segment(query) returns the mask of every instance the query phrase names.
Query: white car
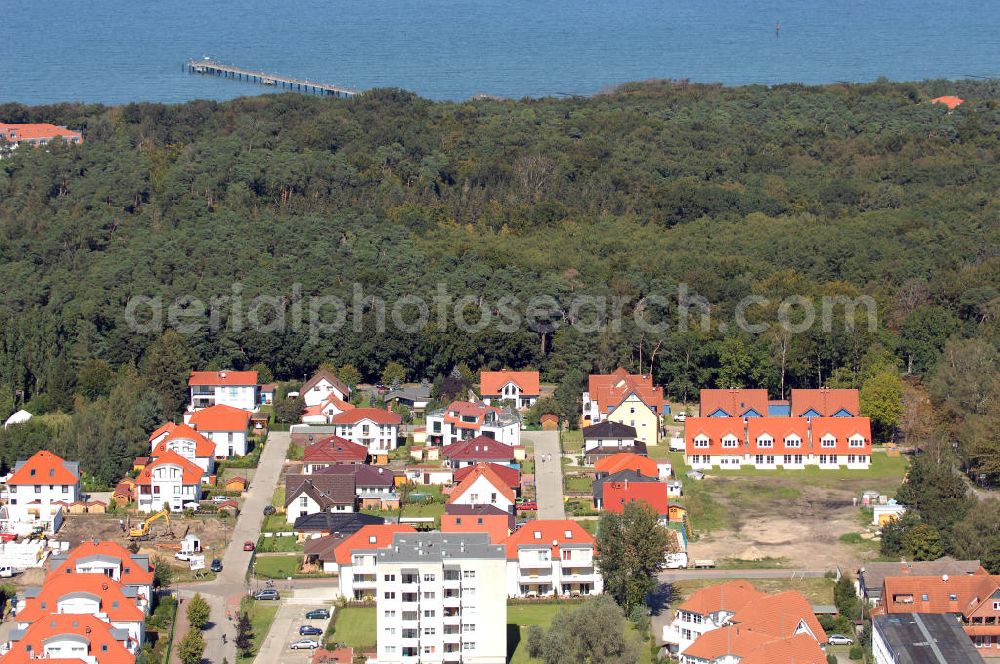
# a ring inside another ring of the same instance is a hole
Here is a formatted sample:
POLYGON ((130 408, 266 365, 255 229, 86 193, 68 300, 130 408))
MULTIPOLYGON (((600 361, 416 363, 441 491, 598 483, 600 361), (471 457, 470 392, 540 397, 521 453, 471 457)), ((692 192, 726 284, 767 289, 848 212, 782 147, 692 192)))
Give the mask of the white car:
POLYGON ((226 496, 215 496, 211 499, 213 503, 222 503, 232 499, 226 496))
POLYGON ((673 421, 676 422, 685 422, 686 418, 686 413, 682 412, 678 412, 680 413, 676 413, 673 417, 673 421))
POLYGON ((183 504, 183 509, 189 509, 194 511, 198 511, 200 507, 200 503, 191 501, 183 504))
POLYGON ((853 645, 854 641, 850 638, 846 636, 838 634, 833 634, 828 636, 828 643, 832 645, 841 645, 848 646, 853 645))
POLYGON ((300 640, 293 642, 289 647, 296 650, 299 649, 315 649, 319 648, 320 644, 319 642, 313 639, 300 639, 300 640))

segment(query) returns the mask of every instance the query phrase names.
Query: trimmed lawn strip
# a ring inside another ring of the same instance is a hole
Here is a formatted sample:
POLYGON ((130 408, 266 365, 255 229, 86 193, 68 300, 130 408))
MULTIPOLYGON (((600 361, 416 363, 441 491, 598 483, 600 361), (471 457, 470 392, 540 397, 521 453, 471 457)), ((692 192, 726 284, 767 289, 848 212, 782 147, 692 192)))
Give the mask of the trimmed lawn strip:
POLYGON ((238 654, 237 661, 243 663, 250 662, 254 659, 269 631, 279 607, 279 603, 270 601, 258 602, 245 597, 241 602, 241 610, 246 611, 251 621, 253 636, 253 655, 245 658, 238 654))
POLYGON ((346 607, 341 609, 336 609, 336 623, 334 632, 331 641, 353 648, 357 651, 375 647, 376 643, 376 607, 346 607))

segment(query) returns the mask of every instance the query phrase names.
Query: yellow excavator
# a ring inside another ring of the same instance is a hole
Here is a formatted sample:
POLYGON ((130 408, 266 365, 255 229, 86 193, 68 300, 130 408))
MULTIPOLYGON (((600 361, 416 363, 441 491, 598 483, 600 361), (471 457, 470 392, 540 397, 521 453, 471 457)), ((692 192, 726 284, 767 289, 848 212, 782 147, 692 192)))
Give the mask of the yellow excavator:
POLYGON ((129 530, 129 538, 133 541, 144 541, 150 539, 150 527, 152 523, 161 518, 165 519, 166 526, 169 530, 170 525, 169 510, 163 510, 152 515, 143 521, 140 526, 129 530))

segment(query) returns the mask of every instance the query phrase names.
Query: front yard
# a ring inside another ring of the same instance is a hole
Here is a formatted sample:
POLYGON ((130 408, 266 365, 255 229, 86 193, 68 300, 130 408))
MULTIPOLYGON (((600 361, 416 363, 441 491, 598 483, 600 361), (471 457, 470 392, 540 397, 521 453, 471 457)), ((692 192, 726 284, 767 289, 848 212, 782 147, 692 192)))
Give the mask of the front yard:
POLYGON ((252 627, 252 653, 250 657, 243 657, 240 653, 237 660, 238 664, 246 664, 253 661, 269 631, 278 609, 279 603, 270 601, 257 602, 249 598, 244 598, 241 602, 241 610, 248 614, 252 627))

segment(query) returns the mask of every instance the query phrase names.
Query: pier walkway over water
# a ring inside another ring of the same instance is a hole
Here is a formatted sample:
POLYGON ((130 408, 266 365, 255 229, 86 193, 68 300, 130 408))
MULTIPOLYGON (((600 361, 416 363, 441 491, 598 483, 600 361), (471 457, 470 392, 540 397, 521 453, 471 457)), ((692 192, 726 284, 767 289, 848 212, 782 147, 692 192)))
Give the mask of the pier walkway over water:
POLYGON ((217 76, 282 88, 302 92, 327 96, 348 97, 358 94, 360 91, 345 87, 278 75, 260 71, 255 71, 235 66, 225 64, 209 59, 201 60, 188 60, 185 64, 188 73, 217 76))

